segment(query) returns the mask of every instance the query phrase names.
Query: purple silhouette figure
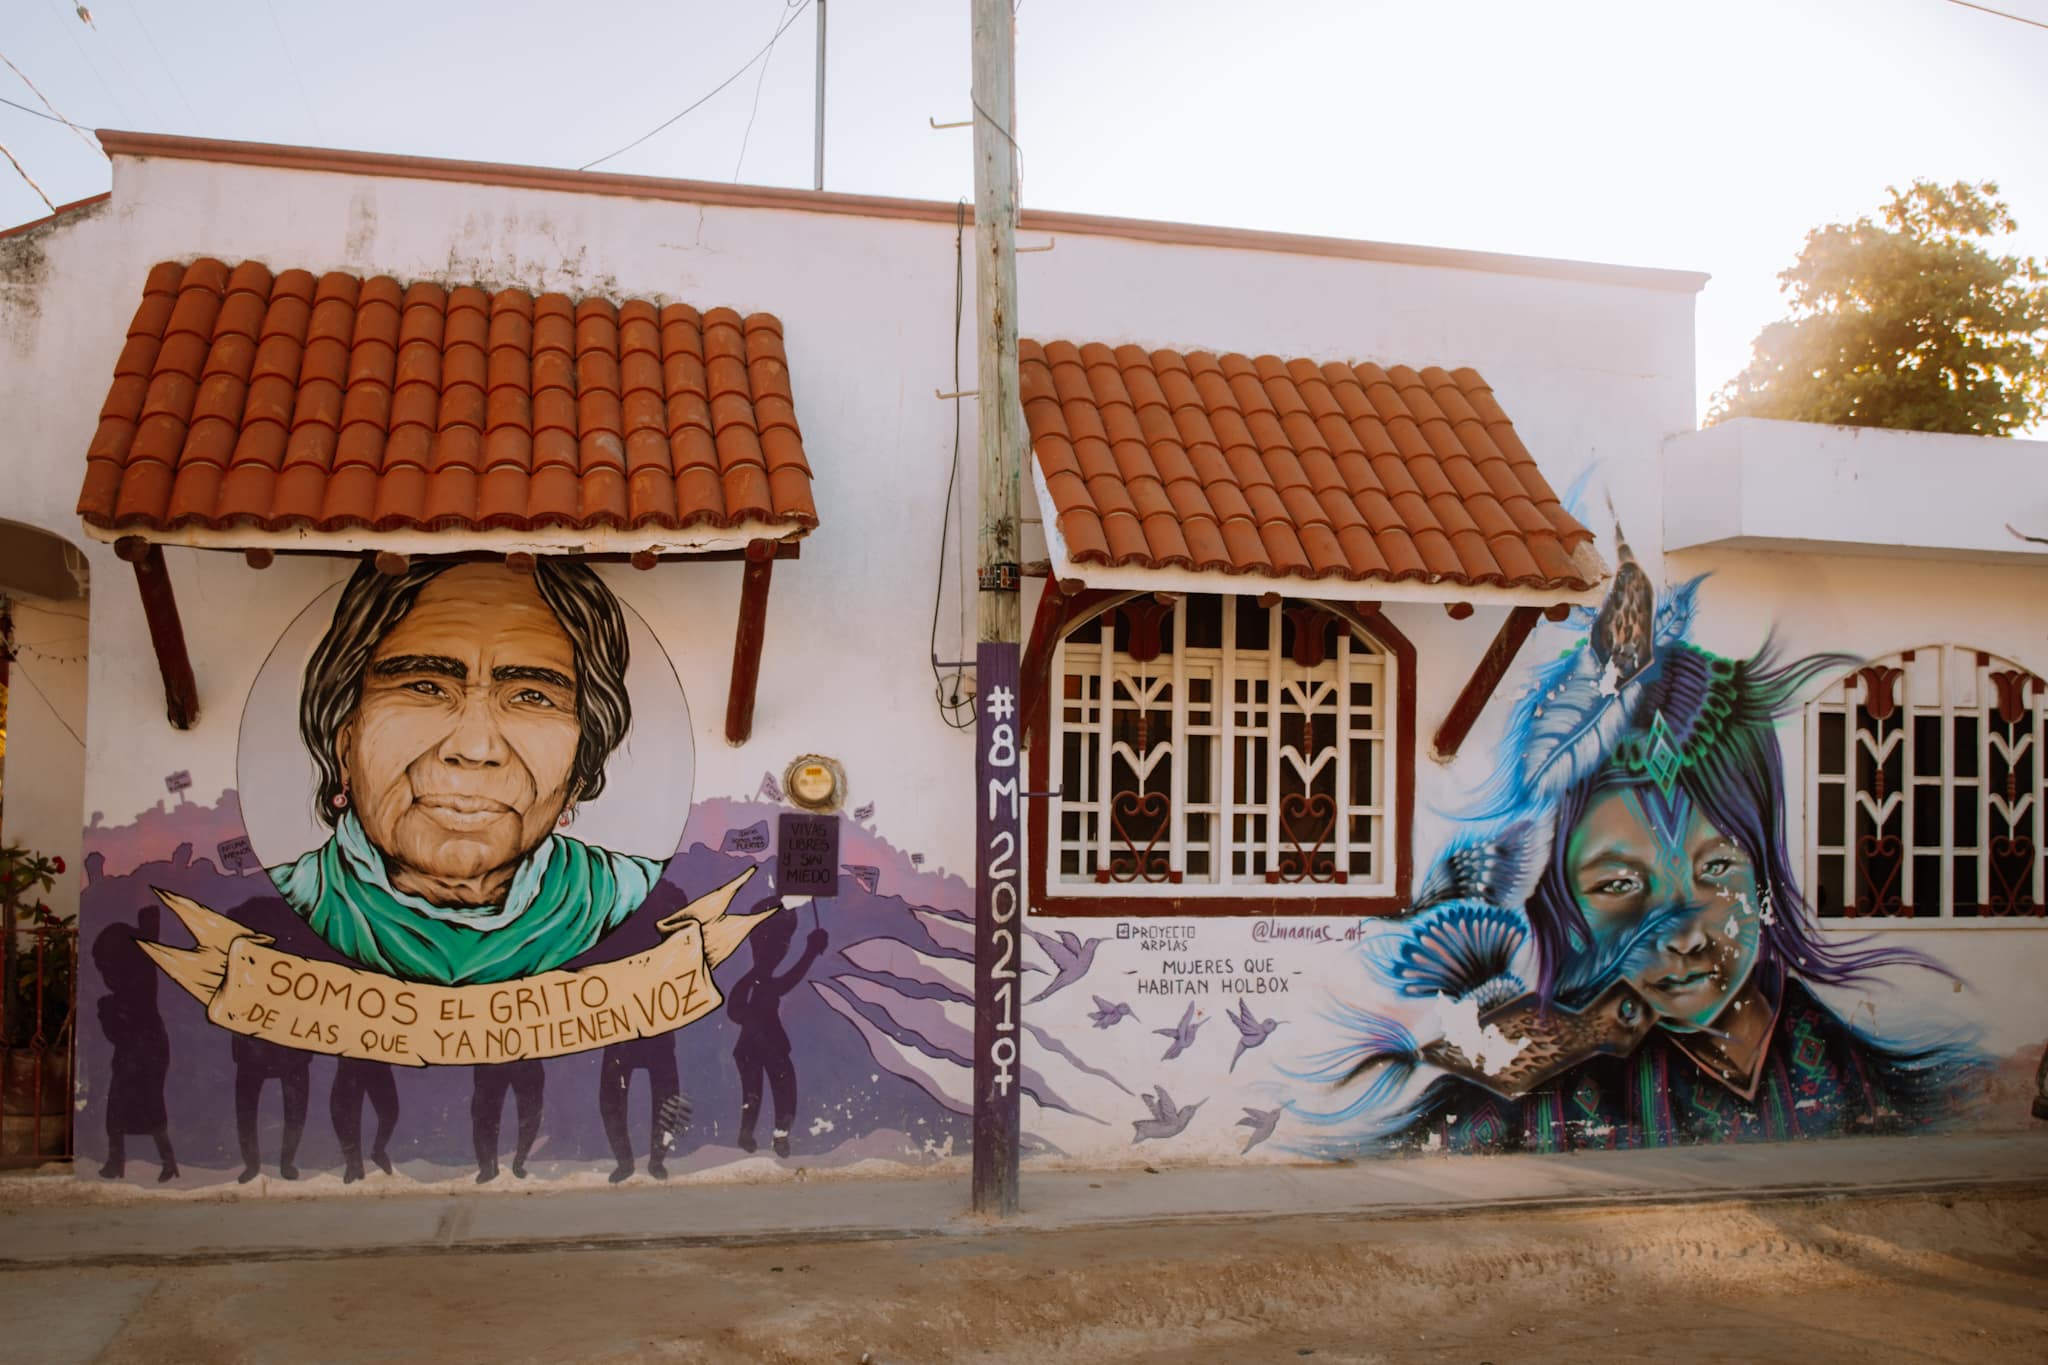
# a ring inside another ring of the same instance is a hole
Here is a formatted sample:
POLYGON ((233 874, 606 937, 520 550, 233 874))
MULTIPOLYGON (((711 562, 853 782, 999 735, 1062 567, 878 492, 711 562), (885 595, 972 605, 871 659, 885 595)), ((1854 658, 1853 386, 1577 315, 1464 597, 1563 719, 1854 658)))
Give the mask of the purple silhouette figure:
POLYGON ((628 1123, 628 1104, 632 1072, 644 1070, 649 1080, 651 1123, 648 1172, 657 1179, 666 1179, 665 1157, 690 1110, 681 1093, 674 1037, 668 1033, 611 1044, 604 1049, 599 1096, 600 1115, 616 1164, 609 1178, 612 1183, 622 1182, 634 1173, 634 1157, 628 1123))
POLYGON ((397 1089, 390 1064, 346 1057, 339 1059, 329 1097, 331 1122, 344 1159, 344 1184, 364 1178, 362 1138, 362 1106, 366 1098, 377 1118, 370 1154, 375 1164, 387 1175, 393 1172, 387 1149, 399 1114, 397 1089))
POLYGON ((170 1057, 169 1037, 156 998, 158 971, 136 942, 157 940, 161 921, 157 906, 141 907, 136 928, 118 922, 107 926, 95 938, 91 954, 107 991, 97 1002, 99 1027, 113 1049, 105 1114, 107 1158, 99 1174, 114 1180, 125 1176, 125 1136, 132 1134, 152 1137, 160 1160, 159 1183, 177 1178, 179 1170, 169 1137, 164 1090, 170 1057))
POLYGON ((755 1132, 765 1080, 774 1100, 773 1148, 777 1156, 787 1157, 796 1104, 796 1078, 789 1041, 778 1012, 782 998, 799 985, 830 940, 821 927, 808 934, 803 952, 791 970, 779 976, 774 973, 794 938, 798 915, 786 910, 771 917, 748 935, 753 957, 749 971, 736 982, 726 1000, 725 1013, 740 1031, 733 1053, 742 1088, 742 1103, 737 1143, 744 1152, 757 1150, 755 1132))
POLYGON ((1241 1150, 1241 1154, 1247 1153, 1253 1148, 1271 1137, 1284 1110, 1281 1106, 1267 1110, 1244 1107, 1244 1116, 1238 1120, 1234 1126, 1246 1127, 1251 1130, 1247 1141, 1241 1150))
POLYGON ((1233 1073, 1236 1064, 1246 1050, 1262 1045, 1280 1025, 1281 1021, 1273 1019, 1258 1020, 1253 1017, 1248 1002, 1241 998, 1238 1009, 1225 1012, 1239 1033, 1239 1040, 1229 1068, 1233 1073))
POLYGON ((1095 955, 1103 939, 1093 938, 1083 941, 1074 931, 1062 930, 1053 935, 1027 930, 1051 959, 1055 968, 1054 978, 1046 987, 1025 1003, 1035 1003, 1080 980, 1090 970, 1095 955))
POLYGON ((1136 1019, 1135 1011, 1126 1003, 1113 1003, 1100 996, 1092 996, 1096 1008, 1089 1015, 1096 1029, 1107 1029, 1127 1018, 1136 1019))
POLYGON ((265 1081, 279 1080, 283 1115, 283 1128, 278 1171, 285 1180, 297 1180, 296 1158, 308 1112, 311 1053, 238 1033, 231 1036, 231 1054, 235 1067, 235 1102, 238 1144, 245 1168, 237 1178, 240 1183, 252 1181, 260 1172, 261 1159, 257 1128, 258 1106, 265 1081))
POLYGON ((477 1183, 487 1183, 499 1174, 498 1155, 503 1107, 508 1089, 514 1098, 517 1118, 517 1143, 511 1164, 514 1178, 525 1178, 526 1164, 538 1135, 543 1105, 545 1074, 541 1060, 531 1058, 502 1063, 477 1065, 472 1068, 474 1086, 471 1109, 473 1147, 478 1167, 477 1183))
POLYGON ((1184 1107, 1178 1106, 1161 1086, 1152 1091, 1143 1093, 1141 1097, 1152 1117, 1133 1122, 1134 1134, 1132 1146, 1144 1140, 1158 1140, 1176 1136, 1183 1132, 1199 1108, 1206 1103, 1206 1098, 1184 1107))
POLYGON ((1167 1037, 1173 1041, 1161 1060, 1174 1060, 1192 1043, 1201 1024, 1207 1022, 1206 1018, 1196 1019, 1196 1006, 1190 1002, 1182 1018, 1175 1027, 1168 1029, 1154 1029, 1155 1034, 1167 1037))

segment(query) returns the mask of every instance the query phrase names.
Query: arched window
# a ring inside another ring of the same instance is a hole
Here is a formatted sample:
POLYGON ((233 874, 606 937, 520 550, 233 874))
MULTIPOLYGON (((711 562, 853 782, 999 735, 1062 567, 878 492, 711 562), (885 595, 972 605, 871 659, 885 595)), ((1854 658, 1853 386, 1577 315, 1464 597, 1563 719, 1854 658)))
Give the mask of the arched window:
POLYGON ((1849 671, 1806 706, 1808 893, 1822 918, 1971 919, 2043 915, 2048 902, 2048 863, 2044 861, 2042 753, 2048 686, 2025 668, 1985 652, 1956 645, 1907 650, 1849 671))
POLYGON ((1351 615, 1342 605, 1210 595, 1165 600, 1141 593, 1110 604, 1065 630, 1051 661, 1046 739, 1032 785, 1051 792, 1034 822, 1038 905, 1055 913, 1241 913, 1263 909, 1354 914, 1394 909, 1407 892, 1407 827, 1412 796, 1412 651, 1380 618, 1351 615))

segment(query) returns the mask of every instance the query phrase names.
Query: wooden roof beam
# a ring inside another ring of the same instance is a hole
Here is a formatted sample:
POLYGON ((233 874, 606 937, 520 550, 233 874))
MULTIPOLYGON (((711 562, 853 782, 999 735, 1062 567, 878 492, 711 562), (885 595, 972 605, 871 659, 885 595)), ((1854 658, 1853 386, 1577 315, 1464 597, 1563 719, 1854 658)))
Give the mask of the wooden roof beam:
POLYGON ((771 577, 777 553, 776 541, 754 540, 746 548, 725 728, 727 742, 735 746, 743 745, 751 736, 771 577))
POLYGON ((1542 607, 1529 605, 1513 607, 1442 722, 1433 740, 1433 750, 1438 762, 1447 762, 1454 757, 1537 624, 1539 617, 1560 621, 1569 610, 1567 606, 1542 607))
POLYGON ((177 730, 188 730, 196 723, 200 711, 194 676, 162 547, 137 537, 123 537, 115 542, 116 555, 134 566, 144 614, 164 685, 168 721, 177 730))

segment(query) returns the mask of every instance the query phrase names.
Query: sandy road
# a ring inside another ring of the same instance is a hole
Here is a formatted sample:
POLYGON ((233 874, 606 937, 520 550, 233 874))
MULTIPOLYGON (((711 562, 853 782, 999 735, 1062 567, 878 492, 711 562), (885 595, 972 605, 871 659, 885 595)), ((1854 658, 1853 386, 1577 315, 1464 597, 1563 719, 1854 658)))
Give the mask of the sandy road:
POLYGON ((0 1359, 39 1362, 489 1361, 870 1362, 1495 1361, 2048 1361, 2048 1192, 1773 1201, 1385 1219, 1334 1218, 682 1250, 608 1248, 501 1253, 414 1253, 170 1266, 100 1266, 0 1271, 0 1359))

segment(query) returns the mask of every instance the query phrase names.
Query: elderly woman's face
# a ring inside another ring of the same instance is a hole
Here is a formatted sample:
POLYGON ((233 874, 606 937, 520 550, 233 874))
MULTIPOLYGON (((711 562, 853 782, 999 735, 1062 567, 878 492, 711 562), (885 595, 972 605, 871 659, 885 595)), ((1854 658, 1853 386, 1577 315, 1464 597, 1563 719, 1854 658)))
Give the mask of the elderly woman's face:
POLYGON ((1620 971, 1672 1025, 1705 1026, 1718 1016, 1749 979, 1758 955, 1762 927, 1755 868, 1749 855, 1680 796, 1674 804, 1658 803, 1656 819, 1644 803, 1656 799, 1640 788, 1619 788, 1596 797, 1574 829, 1566 853, 1571 886, 1593 934, 1595 951, 1620 957, 1620 971))
POLYGON ((518 862, 550 833, 566 803, 579 736, 576 669, 571 641, 529 577, 495 565, 464 565, 440 574, 422 589, 413 608, 375 647, 357 708, 338 735, 337 746, 352 805, 370 841, 387 856, 394 886, 439 904, 492 904, 500 900, 518 862))

